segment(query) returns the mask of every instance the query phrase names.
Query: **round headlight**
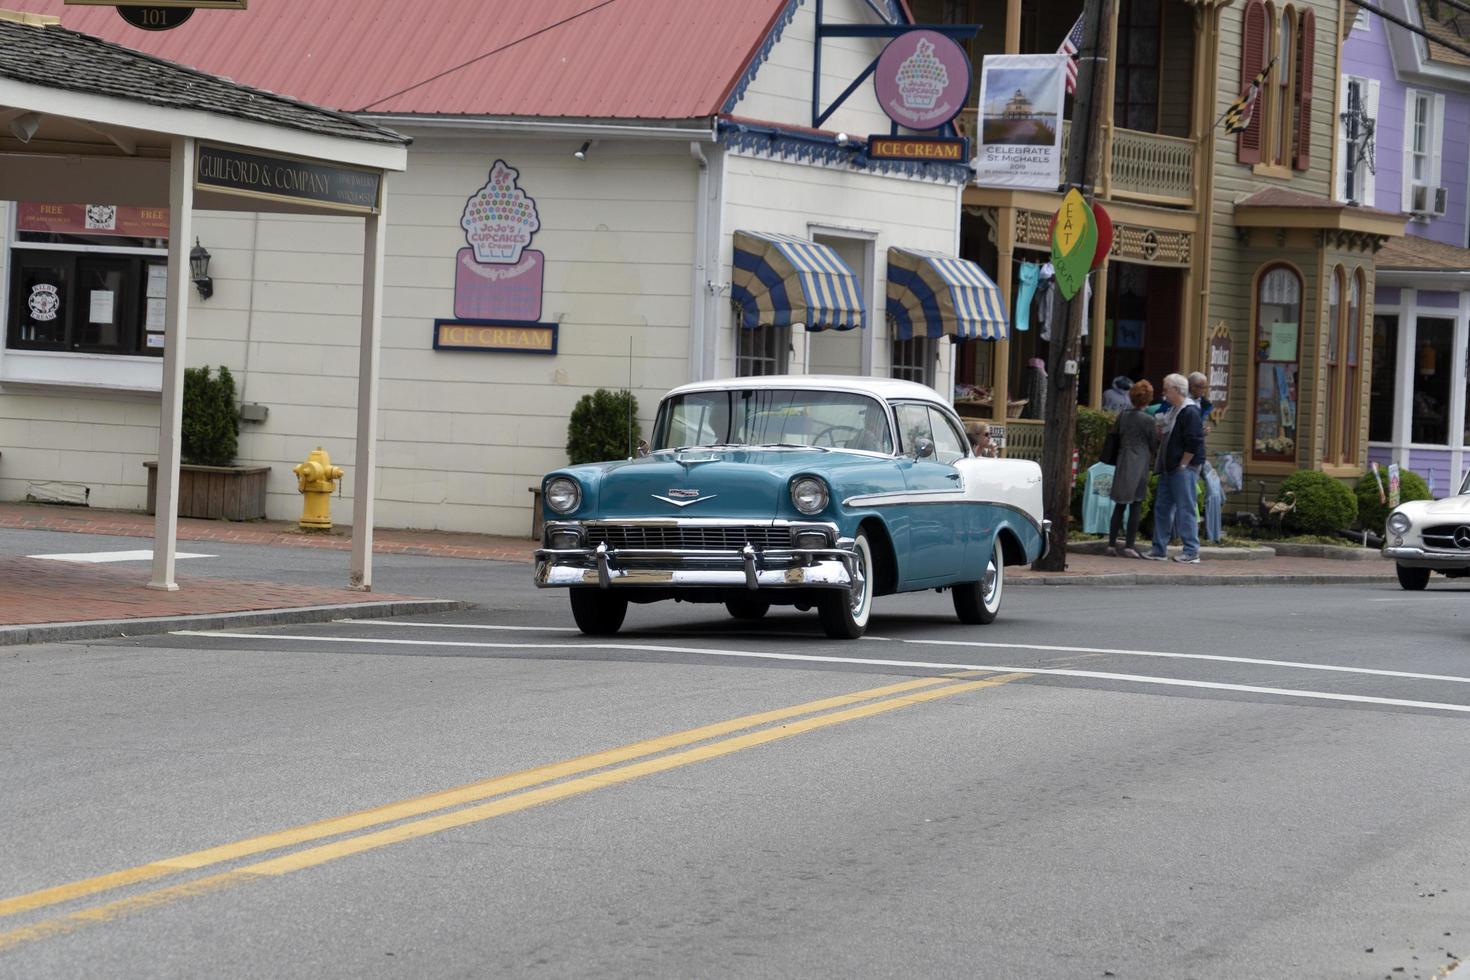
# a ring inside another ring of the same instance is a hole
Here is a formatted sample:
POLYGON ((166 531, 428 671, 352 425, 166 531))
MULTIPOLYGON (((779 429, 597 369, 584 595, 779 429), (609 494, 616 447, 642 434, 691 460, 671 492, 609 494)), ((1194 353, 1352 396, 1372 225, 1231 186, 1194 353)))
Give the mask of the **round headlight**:
POLYGON ((569 478, 559 477, 548 482, 545 488, 544 495, 545 500, 550 509, 559 514, 566 514, 575 510, 581 502, 581 491, 577 482, 569 478))
POLYGON ((1388 517, 1387 526, 1390 532, 1397 534, 1404 534, 1410 529, 1411 523, 1410 519, 1402 512, 1396 511, 1388 517))
POLYGON ((802 477, 791 484, 791 496, 793 504, 798 511, 805 515, 815 515, 825 509, 828 503, 828 494, 826 486, 821 480, 810 477, 802 477))

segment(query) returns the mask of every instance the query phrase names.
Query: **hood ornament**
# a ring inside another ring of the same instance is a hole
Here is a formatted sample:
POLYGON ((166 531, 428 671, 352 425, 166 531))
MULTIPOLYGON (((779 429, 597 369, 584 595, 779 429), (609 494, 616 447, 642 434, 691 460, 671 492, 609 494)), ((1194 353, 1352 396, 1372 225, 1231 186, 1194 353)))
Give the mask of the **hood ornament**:
POLYGON ((667 496, 653 494, 653 498, 679 507, 685 507, 704 500, 715 499, 718 495, 713 494, 700 497, 698 489, 671 488, 667 492, 667 496))

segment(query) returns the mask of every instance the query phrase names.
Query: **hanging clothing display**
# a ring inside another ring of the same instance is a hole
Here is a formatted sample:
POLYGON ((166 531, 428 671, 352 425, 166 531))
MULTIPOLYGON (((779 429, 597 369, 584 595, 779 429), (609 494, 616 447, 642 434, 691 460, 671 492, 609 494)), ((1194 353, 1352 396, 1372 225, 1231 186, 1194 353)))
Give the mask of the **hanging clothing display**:
POLYGON ((1040 267, 1040 295, 1038 301, 1038 323, 1041 339, 1049 342, 1051 338, 1051 331, 1055 314, 1060 307, 1057 287, 1055 282, 1053 265, 1048 261, 1040 267))
POLYGON ((1040 267, 1035 263, 1023 261, 1020 268, 1020 287, 1016 302, 1013 323, 1016 330, 1024 332, 1029 330, 1029 318, 1031 306, 1038 286, 1040 267))
POLYGON ((1048 393, 1048 378, 1044 361, 1040 358, 1032 358, 1028 363, 1030 369, 1028 373, 1027 402, 1022 413, 1022 418, 1033 419, 1041 419, 1045 417, 1046 400, 1048 393))

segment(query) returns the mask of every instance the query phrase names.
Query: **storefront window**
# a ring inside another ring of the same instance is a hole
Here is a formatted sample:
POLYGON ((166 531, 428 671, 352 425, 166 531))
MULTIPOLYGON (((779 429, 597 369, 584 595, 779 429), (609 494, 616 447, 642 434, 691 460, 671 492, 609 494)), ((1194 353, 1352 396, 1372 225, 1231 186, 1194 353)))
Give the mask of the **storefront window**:
POLYGON ((1255 390, 1253 455, 1259 459, 1295 461, 1297 447, 1297 430, 1299 343, 1303 288, 1299 275, 1289 266, 1274 266, 1265 271, 1258 280, 1256 309, 1255 390))
POLYGON ((789 327, 760 326, 753 329, 738 329, 736 375, 741 376, 760 376, 786 373, 789 348, 789 327))
POLYGON ((1341 461, 1347 464, 1355 464, 1358 460, 1358 442, 1360 427, 1360 397, 1359 352, 1363 328, 1361 317, 1364 274, 1360 268, 1350 280, 1345 325, 1344 391, 1342 417, 1341 461))
POLYGON ((1337 458, 1336 408, 1339 398, 1339 361, 1341 302, 1343 287, 1343 270, 1339 265, 1334 270, 1329 282, 1329 292, 1324 384, 1326 392, 1322 449, 1324 461, 1331 462, 1337 458))
POLYGON ((1413 395, 1411 422, 1411 441, 1418 444, 1447 445, 1449 434, 1450 388, 1453 340, 1455 323, 1453 319, 1436 317, 1419 317, 1416 324, 1413 395))
POLYGON ((22 202, 15 205, 16 233, 11 245, 8 319, 5 344, 12 349, 120 354, 162 354, 166 300, 166 240, 168 217, 167 209, 22 202))
POLYGON ((1395 384, 1397 368, 1398 315, 1380 315, 1374 317, 1372 344, 1372 359, 1369 428, 1369 439, 1373 442, 1391 442, 1393 438, 1393 422, 1395 411, 1395 384))

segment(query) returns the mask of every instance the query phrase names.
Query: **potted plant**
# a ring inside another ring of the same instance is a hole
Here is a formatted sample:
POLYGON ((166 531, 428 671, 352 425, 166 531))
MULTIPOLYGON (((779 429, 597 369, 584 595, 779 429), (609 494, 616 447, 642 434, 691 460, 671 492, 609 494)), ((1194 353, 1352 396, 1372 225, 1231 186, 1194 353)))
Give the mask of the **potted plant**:
MULTIPOLYGON (((222 365, 215 374, 208 366, 185 369, 182 413, 178 516, 230 520, 249 520, 265 518, 266 483, 269 467, 232 465, 238 446, 239 415, 235 402, 235 386, 232 374, 222 365)), ((156 512, 157 462, 144 462, 148 470, 148 513, 156 512)))

